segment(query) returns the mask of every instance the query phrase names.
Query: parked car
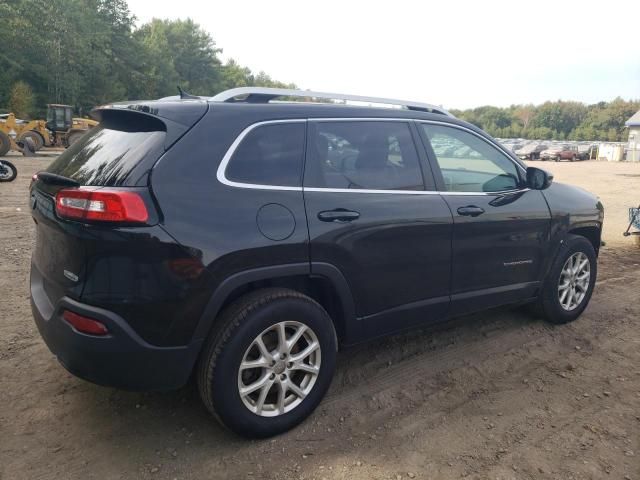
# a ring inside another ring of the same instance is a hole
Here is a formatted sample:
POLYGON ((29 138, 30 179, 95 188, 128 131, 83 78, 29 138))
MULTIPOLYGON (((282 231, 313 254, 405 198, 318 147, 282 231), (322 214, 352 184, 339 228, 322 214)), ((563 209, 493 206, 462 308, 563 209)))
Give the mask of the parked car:
POLYGON ((578 149, 576 145, 564 145, 557 155, 555 161, 567 160, 571 161, 575 161, 579 159, 579 154, 578 149))
POLYGON ((96 383, 134 390, 178 389, 194 376, 205 406, 229 429, 248 437, 265 437, 286 431, 305 419, 320 403, 334 374, 338 349, 403 330, 502 305, 533 303, 545 318, 554 324, 574 321, 586 308, 595 284, 604 208, 593 194, 554 182, 550 173, 526 165, 481 130, 433 105, 302 91, 247 87, 223 92, 211 98, 177 98, 102 107, 94 113, 101 122, 35 177, 30 188, 30 206, 37 230, 30 277, 32 311, 40 334, 64 367, 77 376, 96 383), (269 102, 278 98, 332 98, 401 105, 405 108, 379 108, 349 105, 269 102))
POLYGON ((547 149, 549 147, 543 143, 530 143, 525 145, 519 149, 514 152, 520 159, 527 160, 536 160, 540 158, 540 153, 547 149))
POLYGON ((580 160, 586 160, 591 159, 595 151, 597 151, 597 145, 585 144, 578 144, 577 147, 577 158, 580 160))
POLYGON ((544 150, 540 153, 540 160, 556 160, 561 152, 565 147, 562 145, 553 144, 549 146, 544 150))

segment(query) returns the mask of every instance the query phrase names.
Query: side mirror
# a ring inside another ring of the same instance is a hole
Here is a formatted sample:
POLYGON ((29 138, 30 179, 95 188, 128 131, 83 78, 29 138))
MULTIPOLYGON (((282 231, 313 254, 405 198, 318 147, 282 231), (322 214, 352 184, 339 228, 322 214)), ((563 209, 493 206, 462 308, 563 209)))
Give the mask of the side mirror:
POLYGON ((526 181, 527 185, 530 189, 537 190, 543 190, 549 187, 553 180, 553 175, 547 171, 534 167, 528 167, 526 171, 526 181))

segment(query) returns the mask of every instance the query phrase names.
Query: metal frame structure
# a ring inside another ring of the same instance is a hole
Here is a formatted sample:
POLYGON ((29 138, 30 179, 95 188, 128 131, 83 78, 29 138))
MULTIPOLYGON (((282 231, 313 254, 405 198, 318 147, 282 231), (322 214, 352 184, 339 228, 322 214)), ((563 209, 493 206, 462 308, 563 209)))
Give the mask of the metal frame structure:
POLYGON ((241 87, 239 88, 229 89, 209 98, 210 102, 224 102, 231 103, 235 102, 254 103, 266 103, 280 97, 289 97, 313 99, 336 100, 359 102, 375 104, 398 106, 410 110, 422 111, 441 114, 451 117, 454 117, 448 111, 436 105, 424 103, 394 99, 334 93, 289 89, 258 87, 241 87))

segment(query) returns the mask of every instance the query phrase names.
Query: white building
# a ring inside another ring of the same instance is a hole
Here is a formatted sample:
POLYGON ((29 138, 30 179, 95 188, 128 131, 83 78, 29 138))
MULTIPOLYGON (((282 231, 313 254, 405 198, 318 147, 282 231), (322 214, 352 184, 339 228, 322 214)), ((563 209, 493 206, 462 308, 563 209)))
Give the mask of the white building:
POLYGON ((631 118, 625 122, 625 126, 629 128, 629 134, 627 156, 627 161, 640 161, 640 111, 637 111, 631 118))

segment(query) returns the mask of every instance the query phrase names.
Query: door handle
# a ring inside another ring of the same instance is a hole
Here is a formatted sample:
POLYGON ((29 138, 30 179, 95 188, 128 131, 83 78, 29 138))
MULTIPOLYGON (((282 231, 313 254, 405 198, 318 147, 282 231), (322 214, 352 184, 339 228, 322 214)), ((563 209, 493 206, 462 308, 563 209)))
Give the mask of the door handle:
POLYGON ((475 217, 480 215, 486 211, 480 207, 473 205, 469 205, 471 206, 467 206, 459 207, 457 210, 458 214, 462 216, 468 216, 475 217))
POLYGON ((352 221, 357 219, 361 216, 359 212, 349 210, 341 208, 337 208, 337 209, 319 212, 317 216, 319 220, 326 222, 333 222, 344 223, 352 221))

